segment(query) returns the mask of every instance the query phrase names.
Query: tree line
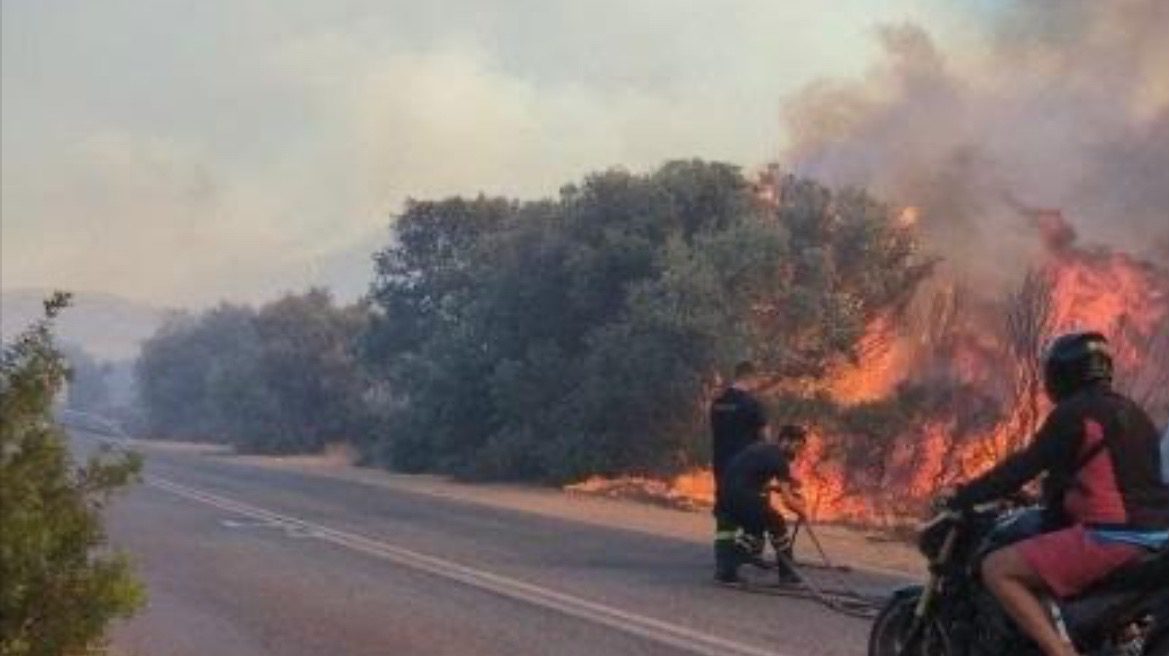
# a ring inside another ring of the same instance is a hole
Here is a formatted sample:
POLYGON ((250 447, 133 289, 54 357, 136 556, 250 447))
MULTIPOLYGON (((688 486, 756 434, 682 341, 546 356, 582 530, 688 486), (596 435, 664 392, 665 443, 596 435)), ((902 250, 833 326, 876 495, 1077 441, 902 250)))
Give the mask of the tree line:
POLYGON ((591 474, 667 473, 706 459, 705 401, 733 362, 751 357, 780 388, 821 376, 830 362, 852 356, 871 317, 905 304, 929 270, 910 232, 898 224, 889 207, 860 189, 829 189, 813 180, 774 175, 763 185, 727 163, 675 160, 646 175, 609 169, 563 187, 556 197, 527 201, 482 196, 410 201, 392 223, 389 244, 375 255, 373 282, 363 302, 341 308, 321 289, 286 297, 256 309, 228 305, 170 322, 144 345, 136 374, 149 433, 218 439, 255 452, 305 452, 341 438, 357 445, 367 460, 405 471, 436 471, 474 478, 564 481, 591 474))
POLYGON ((230 443, 242 451, 274 453, 310 452, 318 450, 331 440, 352 439, 369 431, 364 370, 357 359, 357 343, 368 323, 368 313, 363 306, 338 307, 326 290, 313 289, 301 294, 291 294, 258 308, 225 304, 197 315, 179 315, 170 319, 144 344, 136 368, 137 388, 143 411, 143 430, 147 434, 230 443))

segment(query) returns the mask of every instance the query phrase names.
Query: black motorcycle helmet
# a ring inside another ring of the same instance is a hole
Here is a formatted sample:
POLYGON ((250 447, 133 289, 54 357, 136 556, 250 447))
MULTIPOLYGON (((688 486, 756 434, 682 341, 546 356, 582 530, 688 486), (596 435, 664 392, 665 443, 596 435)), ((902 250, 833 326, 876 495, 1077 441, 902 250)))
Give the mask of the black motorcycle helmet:
POLYGON ((1113 375, 1113 362, 1107 339, 1101 333, 1093 331, 1069 332, 1054 338, 1049 344, 1042 359, 1044 390, 1054 402, 1062 401, 1085 387, 1102 381, 1111 382, 1113 375))

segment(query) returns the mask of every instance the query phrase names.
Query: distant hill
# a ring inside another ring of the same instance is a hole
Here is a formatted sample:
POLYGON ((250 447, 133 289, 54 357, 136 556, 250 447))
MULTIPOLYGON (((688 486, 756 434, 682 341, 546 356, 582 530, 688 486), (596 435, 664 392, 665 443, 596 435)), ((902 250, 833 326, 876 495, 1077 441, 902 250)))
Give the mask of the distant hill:
MULTIPOLYGON (((61 342, 77 345, 99 360, 116 361, 136 358, 140 344, 160 326, 170 310, 104 293, 81 292, 74 295, 74 303, 59 319, 57 334, 61 342)), ((13 289, 0 292, 0 330, 5 340, 23 329, 42 315, 42 301, 49 292, 45 290, 27 289, 13 289)))

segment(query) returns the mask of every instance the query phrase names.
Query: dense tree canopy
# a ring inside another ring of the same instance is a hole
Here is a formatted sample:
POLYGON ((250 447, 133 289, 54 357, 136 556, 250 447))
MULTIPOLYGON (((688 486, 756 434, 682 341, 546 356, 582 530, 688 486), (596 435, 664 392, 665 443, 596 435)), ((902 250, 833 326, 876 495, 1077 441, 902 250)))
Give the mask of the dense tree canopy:
POLYGON ((147 417, 148 431, 160 435, 228 441, 243 450, 266 452, 298 452, 318 450, 330 440, 355 439, 366 433, 365 397, 368 386, 355 357, 355 346, 368 317, 361 306, 338 308, 325 290, 311 290, 301 295, 290 295, 257 309, 224 305, 200 315, 176 317, 144 345, 137 367, 138 386, 147 417))
POLYGON ((136 367, 137 386, 145 414, 147 432, 159 432, 175 437, 214 439, 221 440, 231 438, 223 432, 231 427, 225 419, 230 413, 217 401, 226 397, 250 396, 257 381, 240 370, 253 364, 260 347, 254 323, 255 311, 241 306, 222 305, 201 315, 195 316, 185 314, 172 317, 143 346, 136 367))
POLYGON ((926 269, 914 260, 913 239, 893 222, 887 208, 859 190, 835 194, 811 181, 776 178, 770 203, 734 166, 686 160, 670 163, 648 176, 610 170, 563 189, 557 199, 525 203, 483 198, 411 203, 394 225, 394 243, 379 254, 372 298, 379 312, 365 340, 371 367, 387 380, 397 402, 372 447, 376 456, 399 468, 442 470, 470 476, 570 479, 587 474, 668 470, 692 462, 701 452, 702 400, 720 372, 737 359, 754 356, 777 379, 819 374, 832 358, 849 356, 872 314, 903 302, 926 269))
POLYGON ((527 201, 481 197, 409 202, 393 224, 390 244, 375 256, 375 279, 366 305, 337 309, 324 291, 290 296, 257 309, 225 305, 198 316, 177 317, 146 344, 137 368, 148 424, 159 434, 226 440, 244 449, 270 452, 313 451, 334 438, 358 442, 367 458, 395 468, 479 477, 561 481, 593 474, 667 473, 705 458, 703 405, 723 372, 739 359, 754 358, 777 385, 819 376, 836 360, 850 357, 872 317, 903 305, 929 267, 916 258, 913 239, 882 204, 858 189, 834 192, 811 181, 776 174, 750 180, 731 164, 677 160, 643 176, 613 169, 563 187, 556 198, 527 201))

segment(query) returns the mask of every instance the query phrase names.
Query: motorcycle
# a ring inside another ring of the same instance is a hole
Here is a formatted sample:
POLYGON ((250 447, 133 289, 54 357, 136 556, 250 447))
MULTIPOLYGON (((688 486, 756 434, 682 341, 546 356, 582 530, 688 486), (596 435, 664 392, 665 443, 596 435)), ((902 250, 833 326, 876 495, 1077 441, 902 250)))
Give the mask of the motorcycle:
MULTIPOLYGON (((944 510, 924 525, 919 535, 918 547, 929 563, 929 580, 923 585, 906 587, 895 592, 876 617, 869 638, 868 656, 1039 656, 1038 648, 1018 631, 992 595, 979 583, 978 566, 984 555, 994 548, 995 529, 1011 520, 1017 512, 998 504, 960 512, 944 510)), ((1169 656, 1169 547, 1119 570, 1084 595, 1057 603, 1048 601, 1054 622, 1084 656, 1169 656)))

